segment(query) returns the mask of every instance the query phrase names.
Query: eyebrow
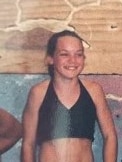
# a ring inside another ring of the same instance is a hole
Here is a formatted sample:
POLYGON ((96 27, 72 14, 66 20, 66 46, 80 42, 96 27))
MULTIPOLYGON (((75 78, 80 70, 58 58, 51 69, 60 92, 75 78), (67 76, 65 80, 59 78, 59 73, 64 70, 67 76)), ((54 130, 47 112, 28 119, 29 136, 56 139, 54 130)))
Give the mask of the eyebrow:
MULTIPOLYGON (((59 49, 56 51, 60 51, 67 52, 70 50, 64 49, 59 49)), ((77 49, 79 50, 76 50, 76 52, 83 52, 85 50, 81 49, 77 49)))

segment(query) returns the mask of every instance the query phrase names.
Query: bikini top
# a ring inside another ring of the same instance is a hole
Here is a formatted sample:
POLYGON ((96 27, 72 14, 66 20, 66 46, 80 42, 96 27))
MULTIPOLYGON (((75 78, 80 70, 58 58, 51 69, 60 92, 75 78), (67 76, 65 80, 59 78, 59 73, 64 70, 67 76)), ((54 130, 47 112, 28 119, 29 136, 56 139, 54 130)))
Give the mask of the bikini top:
POLYGON ((39 145, 43 142, 54 139, 65 138, 86 138, 92 141, 94 140, 94 132, 96 116, 96 109, 93 101, 88 92, 81 82, 82 81, 79 81, 80 87, 80 94, 78 99, 76 103, 69 109, 68 109, 62 104, 58 98, 54 89, 52 81, 50 81, 47 91, 42 104, 39 111, 39 117, 37 131, 37 144, 39 144, 39 145))

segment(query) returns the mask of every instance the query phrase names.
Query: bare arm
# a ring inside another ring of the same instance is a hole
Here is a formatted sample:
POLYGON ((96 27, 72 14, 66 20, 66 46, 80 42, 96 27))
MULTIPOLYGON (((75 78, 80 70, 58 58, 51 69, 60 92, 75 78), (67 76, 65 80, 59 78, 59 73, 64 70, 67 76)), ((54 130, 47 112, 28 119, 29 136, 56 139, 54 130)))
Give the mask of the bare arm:
POLYGON ((12 115, 3 109, 0 109, 0 154, 4 153, 5 152, 9 149, 21 138, 22 134, 22 130, 21 125, 17 119, 12 115))
POLYGON ((104 93, 102 89, 99 85, 97 85, 94 91, 95 95, 95 102, 97 110, 98 121, 103 137, 104 141, 103 154, 103 161, 106 162, 116 162, 117 160, 117 136, 114 123, 112 117, 112 115, 106 101, 104 93))
POLYGON ((31 88, 26 105, 25 109, 24 109, 22 122, 23 130, 23 137, 22 144, 21 157, 21 161, 24 162, 35 162, 36 160, 35 154, 36 150, 36 135, 38 119, 38 112, 40 107, 43 94, 43 90, 42 90, 38 87, 36 87, 31 88))

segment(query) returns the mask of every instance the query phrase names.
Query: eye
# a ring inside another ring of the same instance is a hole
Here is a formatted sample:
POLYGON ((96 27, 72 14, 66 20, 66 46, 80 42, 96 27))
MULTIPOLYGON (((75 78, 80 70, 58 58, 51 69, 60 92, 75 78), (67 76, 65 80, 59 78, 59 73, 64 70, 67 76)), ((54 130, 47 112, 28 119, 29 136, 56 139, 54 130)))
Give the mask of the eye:
POLYGON ((68 56, 68 53, 64 52, 66 53, 61 53, 58 55, 63 56, 68 56))
POLYGON ((84 55, 81 51, 80 53, 76 53, 76 55, 80 57, 84 57, 84 55))

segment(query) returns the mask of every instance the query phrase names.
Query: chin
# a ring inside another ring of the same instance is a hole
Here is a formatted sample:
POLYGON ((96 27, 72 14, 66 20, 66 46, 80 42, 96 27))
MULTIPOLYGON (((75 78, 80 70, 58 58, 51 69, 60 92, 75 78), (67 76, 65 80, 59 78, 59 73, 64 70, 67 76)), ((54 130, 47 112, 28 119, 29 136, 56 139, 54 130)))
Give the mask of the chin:
POLYGON ((74 74, 70 75, 68 74, 64 76, 65 78, 71 80, 78 77, 79 76, 79 72, 78 74, 74 74))

